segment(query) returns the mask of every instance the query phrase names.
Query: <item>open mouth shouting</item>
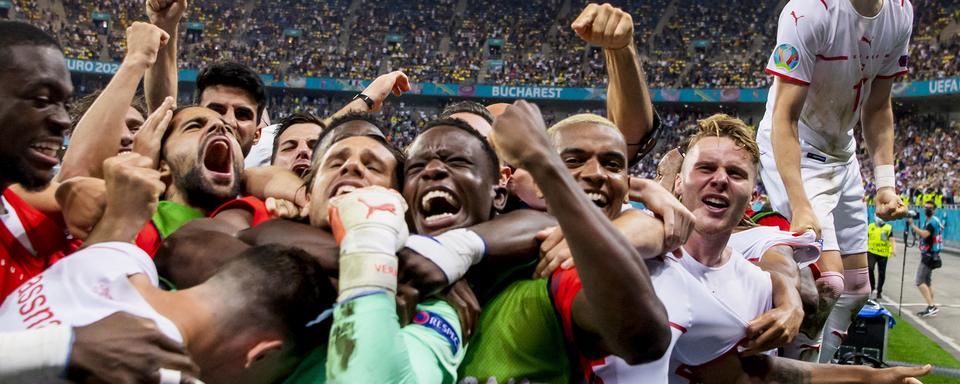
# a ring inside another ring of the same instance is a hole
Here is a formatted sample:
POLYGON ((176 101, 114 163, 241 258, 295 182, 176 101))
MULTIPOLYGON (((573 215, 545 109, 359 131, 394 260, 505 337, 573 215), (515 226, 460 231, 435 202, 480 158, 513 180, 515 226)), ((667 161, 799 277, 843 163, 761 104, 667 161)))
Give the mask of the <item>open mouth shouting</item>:
POLYGON ((217 184, 228 185, 234 181, 234 174, 233 153, 229 139, 225 136, 221 135, 210 135, 203 150, 202 161, 204 170, 210 180, 217 184))
POLYGON ((443 187, 437 187, 427 190, 417 202, 417 213, 423 226, 424 230, 431 231, 448 228, 456 223, 458 217, 462 211, 462 206, 459 195, 453 191, 443 187))
POLYGON ((343 195, 368 186, 368 183, 365 183, 358 180, 342 180, 335 183, 331 184, 328 195, 326 195, 330 198, 343 195))
POLYGON ((701 201, 708 212, 712 213, 723 214, 730 205, 729 200, 724 196, 716 194, 706 194, 701 200, 701 201))

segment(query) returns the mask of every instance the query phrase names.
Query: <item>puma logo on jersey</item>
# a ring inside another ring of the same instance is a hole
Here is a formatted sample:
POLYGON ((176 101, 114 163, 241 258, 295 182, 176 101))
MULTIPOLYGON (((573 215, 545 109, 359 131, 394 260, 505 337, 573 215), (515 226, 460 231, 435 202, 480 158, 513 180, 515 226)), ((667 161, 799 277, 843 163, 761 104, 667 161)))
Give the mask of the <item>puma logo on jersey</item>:
POLYGON ((791 11, 790 15, 794 18, 795 22, 795 25, 798 25, 798 22, 800 18, 804 18, 806 16, 798 16, 796 13, 796 11, 791 11))
POLYGON ((371 205, 361 198, 358 201, 368 207, 368 212, 365 218, 368 218, 374 213, 378 211, 383 211, 388 212, 395 215, 396 213, 396 208, 394 205, 387 203, 380 205, 371 205))
POLYGON ((862 36, 861 38, 861 42, 865 42, 866 43, 870 46, 872 47, 872 42, 870 38, 869 40, 866 36, 862 36))

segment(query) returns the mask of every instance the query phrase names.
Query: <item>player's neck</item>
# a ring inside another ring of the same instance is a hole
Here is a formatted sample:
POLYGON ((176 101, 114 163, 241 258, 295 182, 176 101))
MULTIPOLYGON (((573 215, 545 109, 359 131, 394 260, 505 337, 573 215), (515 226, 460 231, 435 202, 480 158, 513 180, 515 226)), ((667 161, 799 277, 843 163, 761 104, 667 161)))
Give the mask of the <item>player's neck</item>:
POLYGON ((212 321, 212 312, 205 306, 200 304, 202 293, 198 293, 196 288, 177 291, 166 291, 153 286, 145 275, 135 275, 130 277, 130 281, 149 305, 161 315, 170 320, 177 328, 181 335, 184 345, 188 347, 196 347, 203 342, 202 338, 204 334, 201 330, 212 321))
POLYGON ((687 253, 701 264, 710 267, 717 267, 722 266, 729 260, 730 254, 726 250, 727 243, 731 234, 728 230, 721 233, 705 234, 694 231, 683 246, 687 253))
POLYGON ((865 17, 873 17, 879 14, 882 9, 884 0, 849 0, 854 7, 858 14, 865 17))

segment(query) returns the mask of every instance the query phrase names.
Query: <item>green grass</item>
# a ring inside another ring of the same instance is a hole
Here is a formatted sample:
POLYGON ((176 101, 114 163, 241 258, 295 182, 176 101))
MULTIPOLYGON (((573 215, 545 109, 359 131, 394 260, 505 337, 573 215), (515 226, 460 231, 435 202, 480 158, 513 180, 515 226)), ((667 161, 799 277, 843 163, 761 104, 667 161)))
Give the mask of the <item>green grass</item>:
MULTIPOLYGON (((904 320, 895 316, 897 322, 895 327, 889 331, 888 336, 887 356, 885 360, 924 364, 931 364, 939 367, 960 368, 960 362, 951 355, 904 320)), ((956 383, 960 382, 960 378, 953 378, 941 376, 929 375, 921 379, 925 384, 956 383)))

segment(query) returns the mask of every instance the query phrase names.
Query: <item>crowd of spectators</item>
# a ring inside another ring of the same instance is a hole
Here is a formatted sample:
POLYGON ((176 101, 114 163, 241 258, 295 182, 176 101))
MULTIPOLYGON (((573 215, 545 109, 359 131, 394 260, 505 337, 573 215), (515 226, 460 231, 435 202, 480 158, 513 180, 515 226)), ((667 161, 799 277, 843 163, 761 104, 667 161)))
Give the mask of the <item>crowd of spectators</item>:
MULTIPOLYGON (((276 78, 323 77, 370 79, 386 70, 402 69, 416 82, 583 87, 602 87, 605 83, 602 49, 586 46, 569 27, 583 2, 577 1, 564 11, 559 0, 535 0, 520 2, 489 0, 468 1, 444 0, 401 2, 394 0, 335 0, 324 2, 293 0, 254 0, 250 2, 212 1, 191 1, 185 24, 181 26, 181 68, 198 68, 226 57, 240 61, 276 78)), ((611 3, 631 12, 635 21, 635 37, 651 86, 671 88, 689 87, 706 88, 745 87, 768 87, 772 79, 763 72, 774 38, 779 10, 775 1, 710 2, 701 0, 618 0, 611 3)), ((95 2, 76 0, 52 0, 50 10, 31 0, 16 0, 16 13, 56 33, 63 42, 68 57, 91 60, 119 61, 124 48, 123 31, 130 22, 144 18, 141 0, 110 0, 95 2)), ((960 37, 947 34, 960 20, 960 0, 915 0, 915 31, 911 44, 911 81, 960 74, 960 37)))
MULTIPOLYGON (((895 113, 898 118, 895 134, 896 138, 894 152, 897 158, 896 175, 901 191, 908 195, 915 193, 939 193, 943 195, 947 204, 955 204, 960 202, 960 181, 957 170, 960 166, 960 120, 953 120, 944 115, 916 113, 908 110, 895 113)), ((861 163, 868 196, 875 193, 876 188, 873 182, 873 164, 865 150, 861 150, 857 152, 861 163)))

